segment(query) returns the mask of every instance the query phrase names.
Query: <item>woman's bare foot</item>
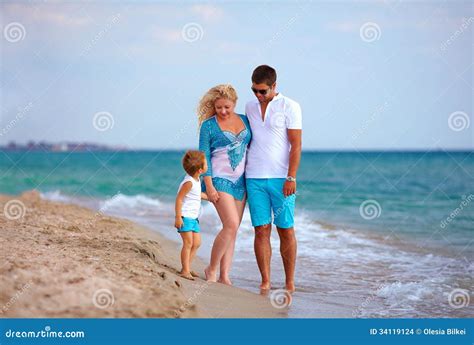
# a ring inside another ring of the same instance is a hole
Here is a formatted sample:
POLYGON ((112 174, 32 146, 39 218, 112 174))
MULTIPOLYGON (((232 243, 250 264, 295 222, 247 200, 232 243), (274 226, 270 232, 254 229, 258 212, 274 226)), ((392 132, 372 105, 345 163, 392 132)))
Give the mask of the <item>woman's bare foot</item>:
POLYGON ((211 271, 209 266, 203 271, 205 272, 206 280, 206 281, 211 282, 217 282, 217 276, 216 272, 213 272, 211 271))
POLYGON ((190 274, 194 277, 199 277, 199 276, 196 272, 192 271, 190 271, 190 274))
POLYGON ((193 280, 193 281, 195 280, 191 274, 192 273, 187 272, 189 273, 185 273, 181 272, 180 275, 182 277, 189 280, 193 280))
POLYGON ((260 286, 260 290, 270 290, 271 286, 270 282, 262 282, 260 286))
POLYGON ((220 277, 218 281, 220 283, 228 285, 232 285, 232 284, 231 280, 227 277, 220 277))

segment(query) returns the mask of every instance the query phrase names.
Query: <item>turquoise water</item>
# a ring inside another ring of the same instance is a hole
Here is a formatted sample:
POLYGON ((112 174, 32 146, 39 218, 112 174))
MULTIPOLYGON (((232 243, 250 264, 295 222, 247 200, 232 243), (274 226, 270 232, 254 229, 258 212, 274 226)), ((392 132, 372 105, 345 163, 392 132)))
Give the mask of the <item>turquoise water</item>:
MULTIPOLYGON (((298 178, 298 208, 306 210, 318 220, 331 223, 346 224, 376 231, 394 231, 398 234, 421 237, 432 234, 435 240, 444 240, 434 232, 449 232, 451 241, 441 243, 447 246, 463 245, 467 239, 471 239, 473 229, 474 209, 473 205, 466 207, 444 228, 440 225, 449 215, 474 193, 474 156, 472 152, 396 153, 353 153, 343 152, 313 153, 304 153, 298 178), (373 200, 379 216, 372 219, 361 217, 360 206, 365 200, 373 200)), ((106 198, 120 193, 126 195, 144 195, 167 202, 172 201, 182 174, 180 163, 182 152, 61 153, 17 153, 7 152, 0 157, 0 192, 16 194, 29 189, 36 188, 44 192, 59 191, 67 195, 106 198)))
MULTIPOLYGON (((336 303, 330 307, 339 311, 332 316, 366 317, 431 317, 442 316, 459 317, 472 316, 472 308, 454 308, 446 302, 454 289, 472 289, 472 237, 474 229, 474 156, 472 152, 304 152, 298 176, 298 188, 296 226, 298 242, 298 263, 296 276, 302 293, 296 296, 289 316, 304 317, 315 316, 313 307, 329 300, 347 301, 341 305, 336 303)), ((180 163, 183 151, 165 152, 76 153, 4 152, 0 157, 0 193, 16 194, 36 187, 48 199, 81 204, 138 221, 177 240, 172 229, 174 197, 183 173, 180 163)), ((254 290, 258 285, 258 273, 253 252, 253 234, 248 213, 246 211, 237 241, 233 277, 235 285, 254 290)), ((208 257, 213 238, 219 229, 219 220, 211 204, 205 203, 203 209, 203 246, 200 254, 204 259, 208 257)), ((282 284, 284 277, 280 261, 275 258, 272 270, 275 279, 282 284)), ((277 236, 272 239, 274 248, 278 248, 277 236)))

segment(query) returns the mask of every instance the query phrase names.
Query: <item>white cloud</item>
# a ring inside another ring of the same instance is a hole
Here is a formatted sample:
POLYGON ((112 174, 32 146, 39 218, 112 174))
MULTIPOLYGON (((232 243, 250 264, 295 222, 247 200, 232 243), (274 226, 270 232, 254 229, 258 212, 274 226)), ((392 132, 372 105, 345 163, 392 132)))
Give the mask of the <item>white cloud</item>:
POLYGON ((6 4, 2 5, 3 19, 6 22, 13 20, 27 24, 47 24, 55 26, 68 27, 85 26, 91 24, 90 18, 80 12, 81 7, 80 5, 67 3, 69 4, 59 4, 55 5, 47 4, 43 4, 35 6, 28 4, 6 4))
POLYGON ((223 9, 216 6, 211 5, 207 4, 202 4, 204 5, 196 5, 192 6, 191 11, 201 17, 202 20, 207 21, 218 21, 224 18, 225 13, 223 9))

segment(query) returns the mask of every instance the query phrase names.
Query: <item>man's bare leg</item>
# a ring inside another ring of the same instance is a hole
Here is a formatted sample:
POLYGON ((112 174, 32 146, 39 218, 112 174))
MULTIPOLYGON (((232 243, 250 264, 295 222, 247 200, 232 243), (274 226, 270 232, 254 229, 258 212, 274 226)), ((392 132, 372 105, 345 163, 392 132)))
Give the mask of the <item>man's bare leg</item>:
POLYGON ((260 289, 266 290, 270 289, 271 285, 270 276, 270 267, 272 251, 271 246, 270 240, 271 232, 271 224, 264 225, 255 227, 255 233, 254 248, 256 256, 258 266, 262 277, 262 282, 260 286, 260 289))
POLYGON ((280 239, 280 252, 282 257, 286 278, 285 284, 286 288, 290 293, 295 291, 294 277, 295 267, 297 248, 297 243, 295 235, 294 227, 283 229, 277 227, 278 232, 280 239))

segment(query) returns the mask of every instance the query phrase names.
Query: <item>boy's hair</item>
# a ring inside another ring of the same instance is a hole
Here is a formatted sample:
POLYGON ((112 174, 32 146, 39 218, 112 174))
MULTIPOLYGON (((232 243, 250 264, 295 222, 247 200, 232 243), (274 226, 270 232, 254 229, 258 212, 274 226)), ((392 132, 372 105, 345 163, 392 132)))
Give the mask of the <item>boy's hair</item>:
POLYGON ((267 65, 260 65, 253 71, 252 78, 252 82, 256 84, 266 83, 269 86, 271 86, 276 82, 277 78, 276 70, 273 68, 267 65))
POLYGON ((182 160, 182 164, 184 169, 189 175, 193 176, 199 169, 203 169, 204 167, 205 161, 205 157, 204 152, 196 150, 189 150, 184 155, 182 160))

